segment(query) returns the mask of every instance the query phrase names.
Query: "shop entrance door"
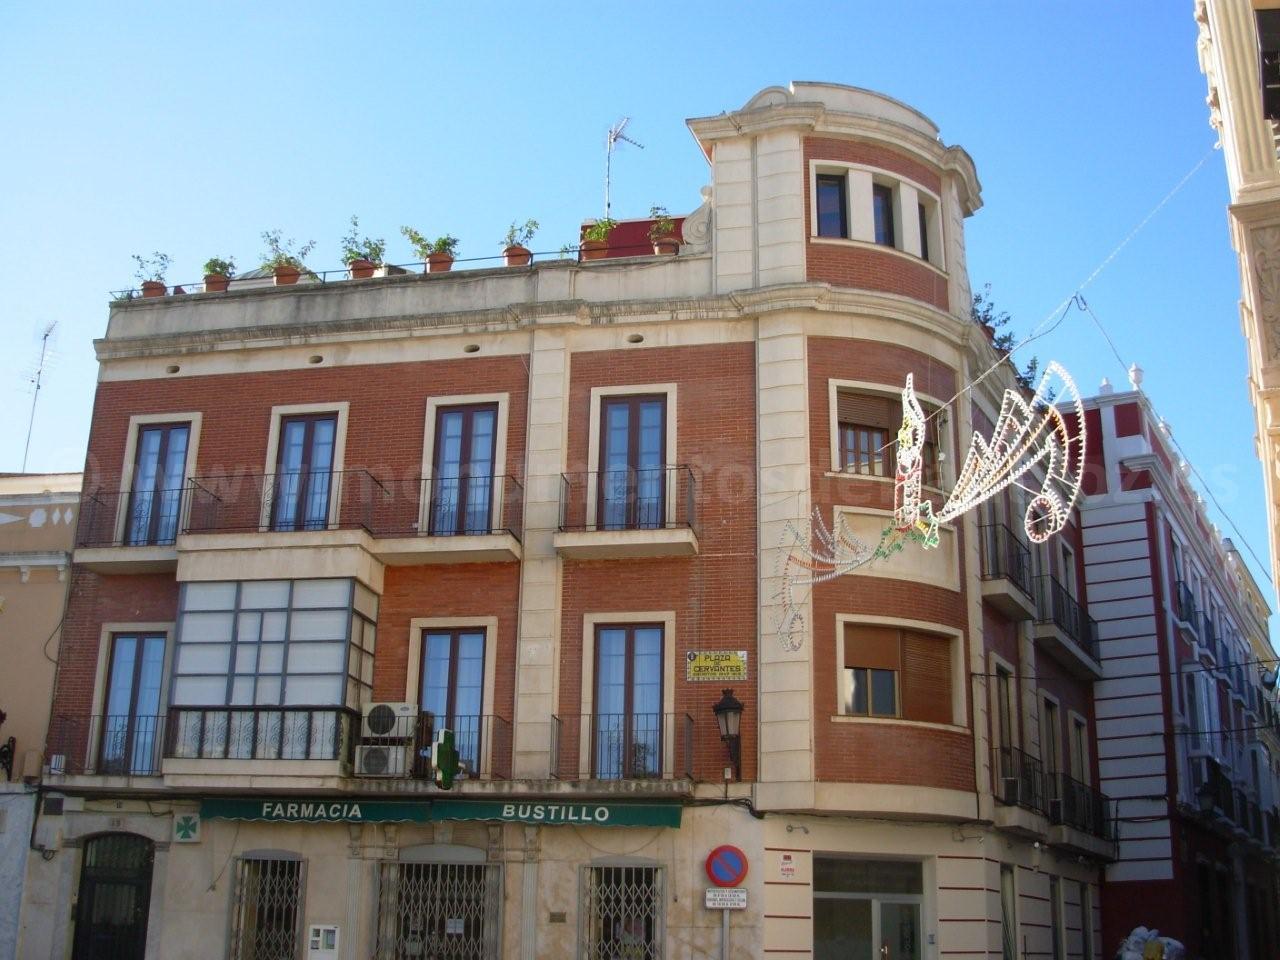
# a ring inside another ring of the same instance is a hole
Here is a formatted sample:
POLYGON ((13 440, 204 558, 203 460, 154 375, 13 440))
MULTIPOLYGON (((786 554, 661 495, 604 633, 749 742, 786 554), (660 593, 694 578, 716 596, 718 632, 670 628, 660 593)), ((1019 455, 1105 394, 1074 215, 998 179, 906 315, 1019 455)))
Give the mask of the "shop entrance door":
POLYGON ((921 960, 922 868, 918 861, 873 861, 839 857, 814 857, 813 939, 815 960, 921 960))
POLYGON ((144 837, 128 834, 107 834, 90 839, 85 843, 79 890, 72 960, 144 960, 154 852, 152 842, 144 837))

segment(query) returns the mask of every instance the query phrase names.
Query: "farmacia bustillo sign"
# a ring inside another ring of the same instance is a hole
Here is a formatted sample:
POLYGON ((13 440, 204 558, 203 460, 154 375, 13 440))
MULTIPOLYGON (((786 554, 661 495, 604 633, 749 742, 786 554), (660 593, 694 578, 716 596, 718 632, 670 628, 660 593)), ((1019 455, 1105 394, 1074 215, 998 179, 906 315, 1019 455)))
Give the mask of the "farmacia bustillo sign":
POLYGON ((338 800, 209 798, 202 801, 200 814, 203 819, 227 819, 280 822, 349 823, 374 822, 416 822, 462 820, 477 820, 547 825, 614 826, 680 826, 682 809, 680 804, 638 803, 616 804, 434 800, 415 802, 364 801, 350 799, 338 800))

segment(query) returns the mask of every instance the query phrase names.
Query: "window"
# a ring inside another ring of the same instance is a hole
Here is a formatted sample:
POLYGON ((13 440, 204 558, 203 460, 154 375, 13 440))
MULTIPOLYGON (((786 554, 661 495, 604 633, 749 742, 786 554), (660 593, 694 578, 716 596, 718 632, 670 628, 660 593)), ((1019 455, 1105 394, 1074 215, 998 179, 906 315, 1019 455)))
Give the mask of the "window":
POLYGON ((436 730, 444 727, 453 731, 460 762, 471 775, 479 774, 486 635, 484 629, 460 629, 456 630, 424 630, 422 639, 421 704, 423 714, 422 749, 430 744, 436 730))
POLYGON ((848 225, 847 184, 846 177, 842 175, 818 175, 816 179, 817 199, 817 236, 847 238, 849 234, 848 225))
POLYGON ((166 639, 164 635, 116 635, 111 638, 110 662, 108 668, 105 713, 101 721, 98 750, 100 772, 110 774, 153 775, 159 772, 159 752, 161 745, 161 695, 166 639))
POLYGON ((929 230, 928 232, 929 219, 927 207, 924 203, 918 203, 918 217, 920 241, 921 248, 920 253, 921 258, 927 261, 930 260, 929 241, 929 230))
POLYGON ((430 535, 486 534, 491 531, 498 404, 486 404, 480 406, 441 408, 437 414, 434 472, 431 485, 430 535))
POLYGON ((274 852, 264 855, 247 854, 237 860, 233 891, 230 960, 292 960, 299 955, 302 917, 304 861, 295 855, 274 852))
POLYGON ((1075 556, 1073 550, 1064 543, 1060 543, 1060 558, 1061 580, 1063 586, 1067 593, 1072 599, 1076 599, 1076 571, 1075 556))
POLYGON ((1051 700, 1043 697, 1041 708, 1041 751, 1043 767, 1047 775, 1057 775, 1060 771, 1059 739, 1060 735, 1058 706, 1051 700))
POLYGON ((175 541, 180 516, 190 425, 183 423, 140 426, 137 436, 125 542, 129 545, 169 544, 175 541))
POLYGON ((662 775, 663 709, 663 628, 659 625, 597 626, 595 641, 595 682, 593 728, 593 776, 600 779, 657 777, 662 775))
POLYGON ((1061 885, 1060 878, 1055 875, 1049 875, 1050 925, 1052 952, 1053 960, 1063 960, 1063 934, 1061 885))
POLYGON ((617 957, 629 960, 660 960, 664 955, 664 905, 666 898, 664 886, 664 870, 661 866, 627 864, 583 867, 580 882, 580 956, 589 960, 612 960, 617 957))
POLYGON ((873 214, 874 224, 874 243, 892 247, 896 246, 894 212, 894 187, 878 183, 874 183, 872 187, 873 214))
POLYGON ((903 860, 865 860, 852 858, 815 856, 813 866, 813 931, 815 960, 843 960, 850 957, 886 957, 895 960, 920 960, 922 955, 921 934, 921 915, 923 904, 923 870, 920 862, 903 860))
POLYGON ((288 416, 281 419, 270 529, 277 531, 320 530, 328 527, 338 414, 327 414, 288 416))
POLYGON ((400 862, 379 864, 379 897, 376 957, 408 960, 420 957, 498 957, 501 924, 502 882, 501 865, 480 862, 400 862))
MULTIPOLYGON (((901 401, 891 396, 840 390, 836 393, 837 452, 836 470, 859 475, 893 478, 896 470, 894 440, 902 421, 901 401)), ((936 419, 929 419, 926 428, 926 435, 921 454, 923 483, 932 486, 938 486, 936 419)), ((928 417, 933 412, 926 407, 925 412, 928 417)))
POLYGON ((187 583, 182 588, 171 700, 176 728, 170 732, 176 756, 270 759, 335 759, 342 738, 340 712, 313 707, 357 707, 367 700, 371 685, 378 598, 363 585, 348 579, 312 580, 187 583))
POLYGON ((613 396, 603 398, 601 405, 600 468, 598 495, 601 529, 653 529, 665 526, 666 396, 613 396))
POLYGON ((997 667, 995 672, 996 678, 996 706, 998 745, 1003 751, 1014 746, 1012 714, 1011 682, 1012 678, 1010 671, 1001 667, 997 667))
POLYGON ((952 723, 952 642, 950 638, 912 630, 847 623, 844 628, 840 710, 845 716, 892 717, 925 722, 952 723))
POLYGON ((1090 779, 1088 748, 1088 737, 1086 721, 1078 717, 1073 717, 1071 727, 1071 776, 1081 783, 1088 783, 1090 779))
POLYGON ((1263 112, 1264 117, 1273 122, 1280 120, 1280 10, 1255 10, 1259 40, 1263 112))
POLYGON ((1000 864, 1000 887, 1002 934, 1002 960, 1018 960, 1016 906, 1017 902, 1014 872, 1014 867, 1010 864, 1000 864))

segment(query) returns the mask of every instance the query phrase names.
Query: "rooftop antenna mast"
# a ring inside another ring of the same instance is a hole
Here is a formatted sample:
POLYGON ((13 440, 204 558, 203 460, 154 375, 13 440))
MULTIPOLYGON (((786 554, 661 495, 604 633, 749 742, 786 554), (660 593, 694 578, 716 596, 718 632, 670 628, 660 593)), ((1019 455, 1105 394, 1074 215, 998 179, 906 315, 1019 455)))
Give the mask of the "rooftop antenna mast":
POLYGON ((40 358, 34 375, 31 380, 35 387, 22 463, 22 472, 26 472, 30 444, 39 392, 41 388, 43 372, 47 355, 50 338, 56 326, 56 321, 49 324, 41 338, 40 358))
POLYGON ((609 219, 611 207, 610 196, 611 172, 611 158, 616 144, 620 141, 633 145, 644 150, 643 145, 625 135, 624 131, 630 121, 630 117, 624 117, 609 129, 606 142, 606 167, 604 196, 605 202, 605 218, 609 219))

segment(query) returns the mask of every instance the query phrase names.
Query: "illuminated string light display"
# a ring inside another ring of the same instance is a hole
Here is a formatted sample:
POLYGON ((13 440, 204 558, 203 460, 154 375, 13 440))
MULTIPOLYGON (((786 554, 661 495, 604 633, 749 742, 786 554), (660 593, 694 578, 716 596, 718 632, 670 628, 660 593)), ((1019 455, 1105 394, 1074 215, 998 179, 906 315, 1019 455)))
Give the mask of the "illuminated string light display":
POLYGON ((816 507, 805 530, 790 522, 783 531, 780 568, 782 615, 777 634, 786 650, 799 649, 804 623, 795 590, 837 578, 877 559, 888 559, 912 540, 928 550, 939 546, 939 527, 976 508, 1011 485, 1029 494, 1022 527, 1032 542, 1041 544, 1064 527, 1079 495, 1083 475, 1086 434, 1083 404, 1073 379, 1057 362, 1050 362, 1030 400, 1014 389, 1005 390, 999 414, 989 438, 975 431, 954 486, 939 509, 922 495, 927 418, 915 394, 912 374, 908 374, 902 393, 903 421, 896 440, 895 502, 892 521, 873 548, 850 533, 843 514, 837 515, 829 529, 816 507), (1075 416, 1075 429, 1068 429, 1067 413, 1075 416))

